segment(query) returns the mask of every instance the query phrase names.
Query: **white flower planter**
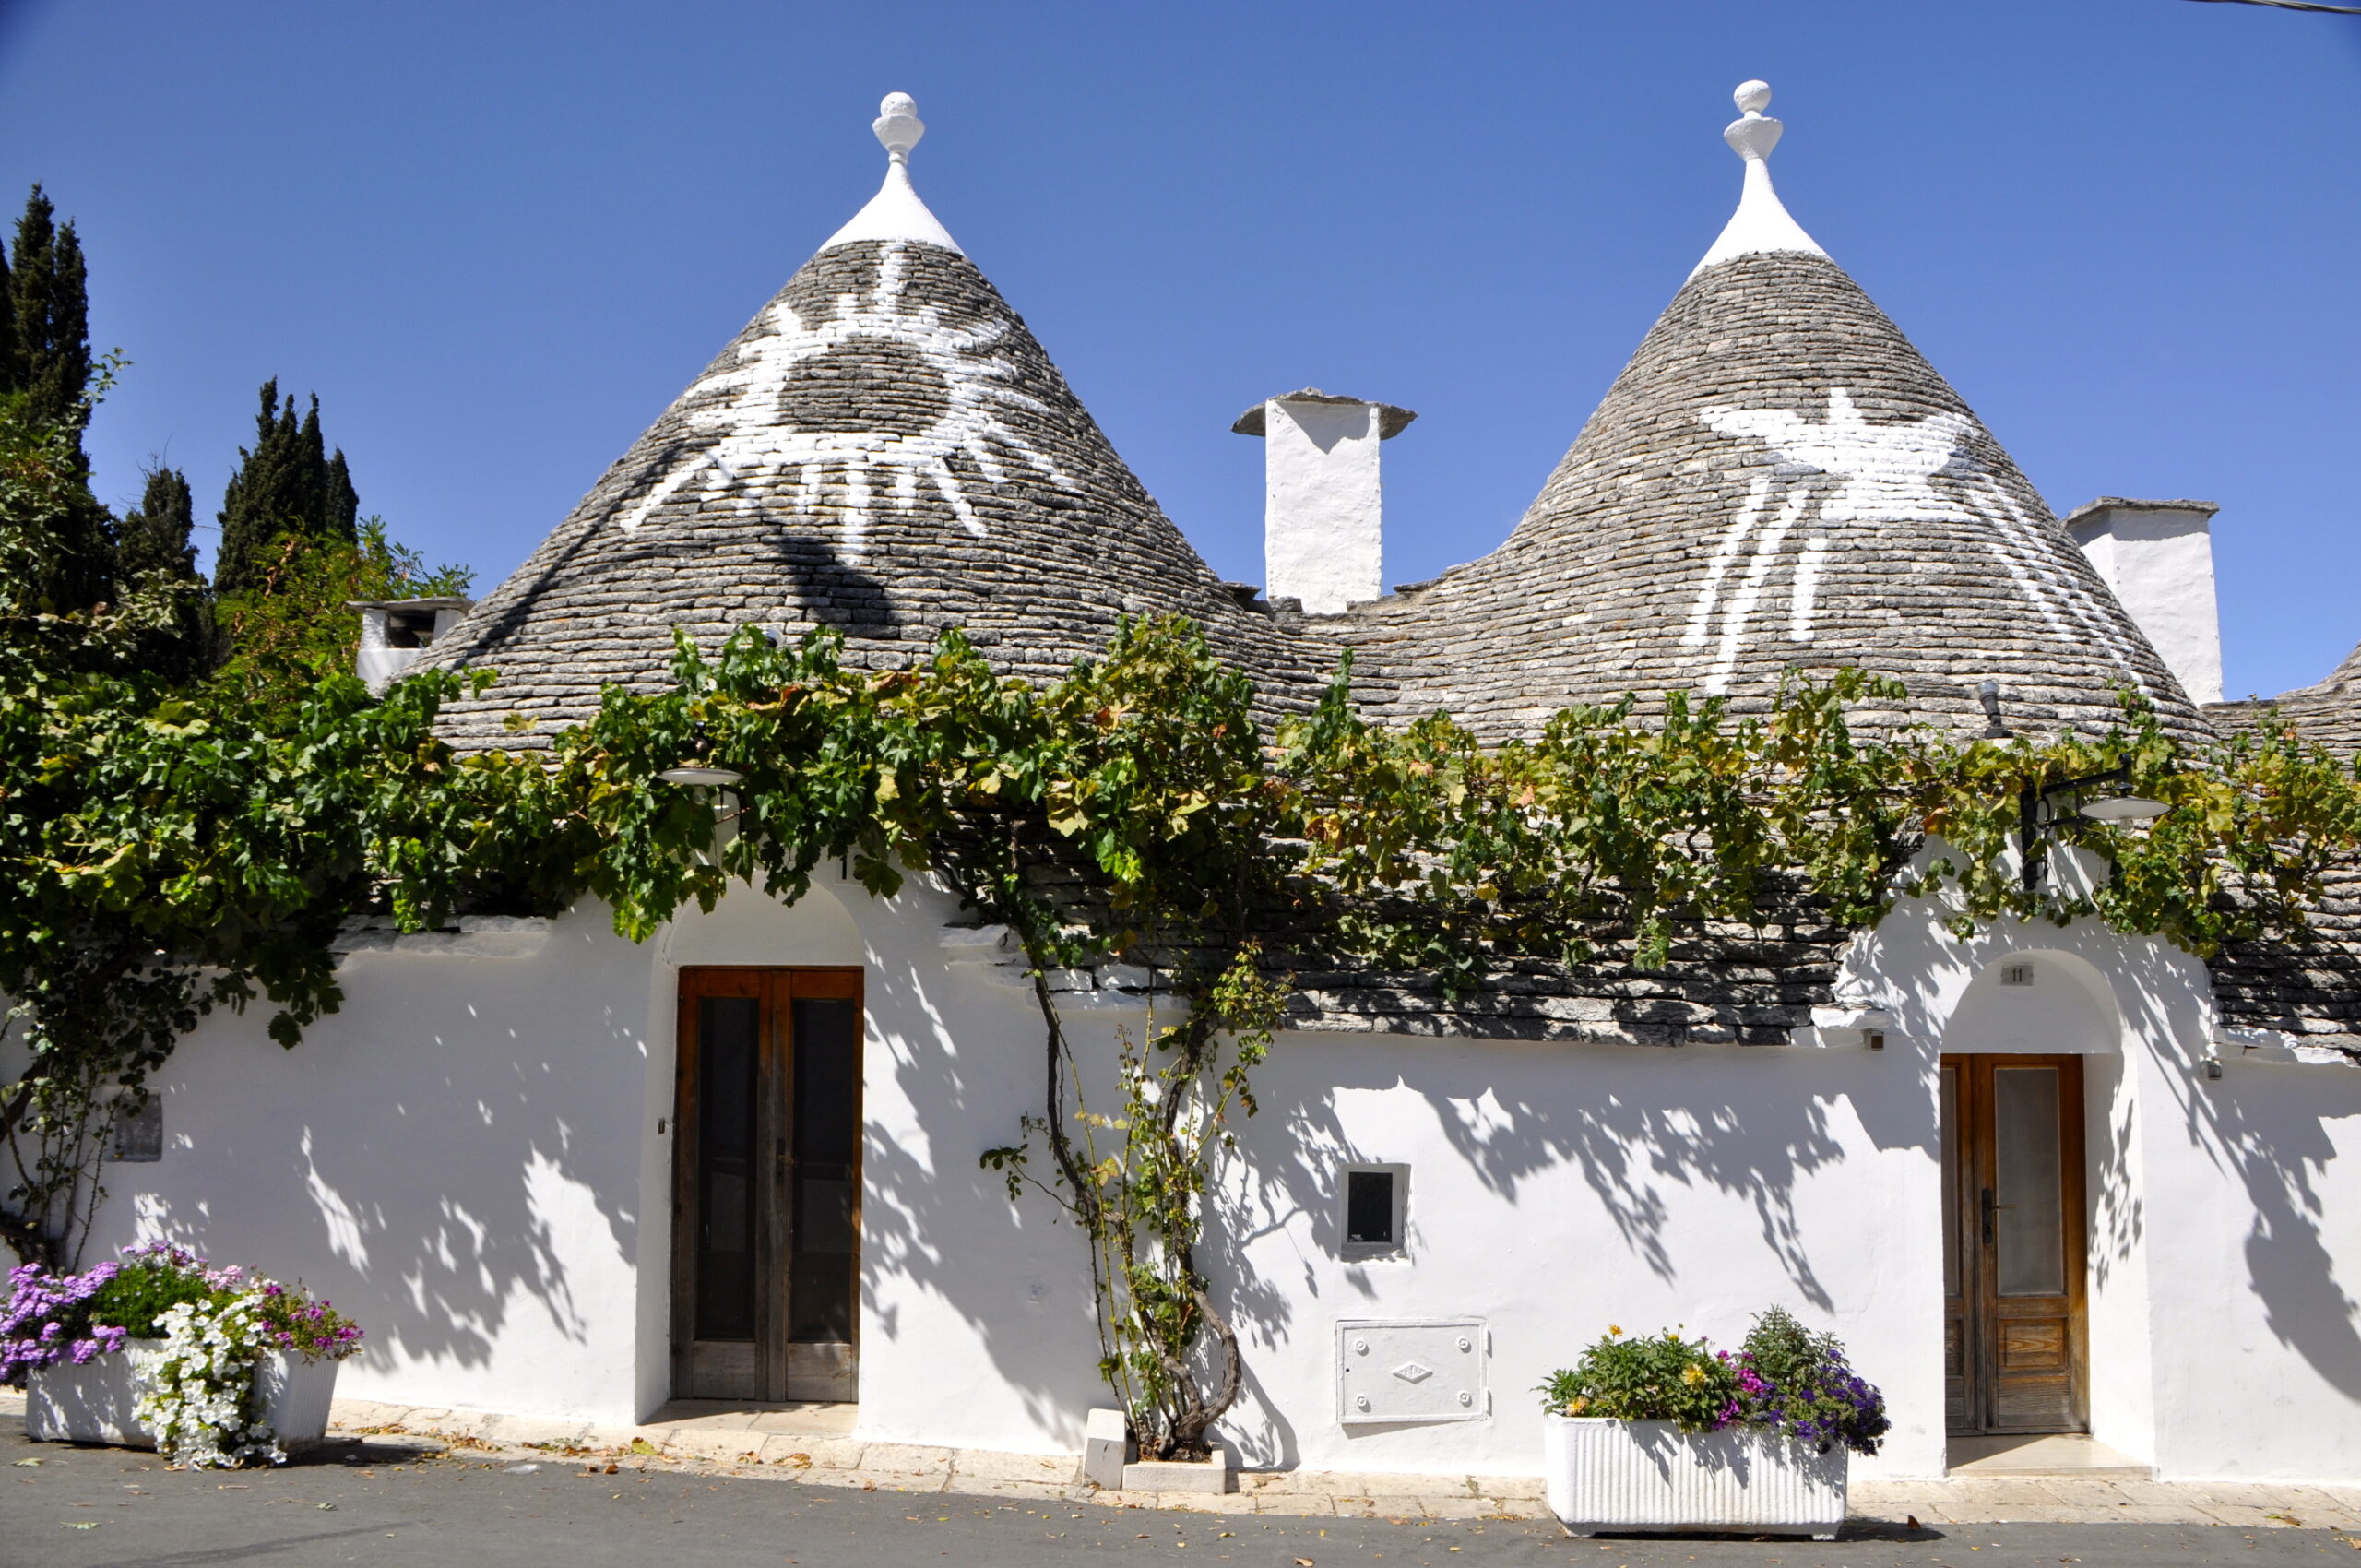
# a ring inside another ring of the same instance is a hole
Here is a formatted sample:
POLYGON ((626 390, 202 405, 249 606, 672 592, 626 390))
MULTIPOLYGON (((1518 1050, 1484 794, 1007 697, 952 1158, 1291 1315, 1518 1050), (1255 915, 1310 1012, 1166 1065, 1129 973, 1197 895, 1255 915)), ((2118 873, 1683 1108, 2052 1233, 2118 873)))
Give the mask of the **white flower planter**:
POLYGON ((1684 1435, 1672 1421, 1628 1421, 1550 1415, 1545 1417, 1546 1490, 1551 1510, 1572 1534, 1721 1530, 1809 1534, 1815 1539, 1833 1539, 1845 1516, 1849 1455, 1841 1445, 1823 1455, 1803 1443, 1754 1429, 1684 1435))
MULTIPOLYGON (((163 1350, 163 1340, 133 1340, 119 1353, 99 1355, 81 1366, 64 1364, 35 1370, 30 1374, 25 1417, 27 1435, 33 1440, 105 1443, 153 1449, 156 1436, 134 1415, 147 1369, 163 1350)), ((309 1361, 285 1351, 265 1353, 255 1372, 267 1421, 287 1452, 319 1443, 325 1435, 338 1363, 328 1360, 309 1361)))

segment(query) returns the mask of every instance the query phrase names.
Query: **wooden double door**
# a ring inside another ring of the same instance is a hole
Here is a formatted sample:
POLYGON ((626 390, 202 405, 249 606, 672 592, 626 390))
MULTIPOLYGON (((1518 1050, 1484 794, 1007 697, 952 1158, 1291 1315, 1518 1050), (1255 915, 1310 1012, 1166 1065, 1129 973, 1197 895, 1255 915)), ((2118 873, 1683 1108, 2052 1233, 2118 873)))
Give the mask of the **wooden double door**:
POLYGON ((857 1397, 857 1317, 862 1020, 860 970, 837 968, 703 968, 682 971, 677 1043, 673 1292, 674 1396, 751 1401, 848 1401, 857 1397))
POLYGON ((2083 1194, 2082 1081, 2080 1057, 2035 1055, 1945 1055, 1940 1062, 1947 1426, 1952 1434, 2064 1432, 2087 1431, 2086 1253, 2083 1194))

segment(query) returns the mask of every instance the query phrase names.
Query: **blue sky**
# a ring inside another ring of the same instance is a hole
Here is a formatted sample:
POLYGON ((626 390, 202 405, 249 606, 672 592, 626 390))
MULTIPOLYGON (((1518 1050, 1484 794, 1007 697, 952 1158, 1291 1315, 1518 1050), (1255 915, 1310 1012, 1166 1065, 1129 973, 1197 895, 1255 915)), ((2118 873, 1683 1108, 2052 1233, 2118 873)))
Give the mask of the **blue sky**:
POLYGON ((1499 543, 1736 202, 1740 165, 1719 142, 1735 82, 1766 77, 1788 130, 1774 166, 1790 210, 1926 350, 2060 511, 2099 493, 2214 499, 2229 689, 2270 693, 2317 680, 2361 637, 2361 21, 2184 0, 1882 0, 1874 4, 1489 5, 607 5, 166 6, 0 0, 0 202, 39 179, 79 226, 92 263, 93 339, 135 362, 91 434, 101 497, 127 501, 151 453, 187 469, 209 519, 267 375, 318 394, 363 499, 404 540, 496 583, 878 182, 882 159, 867 127, 884 91, 913 92, 931 128, 913 170, 927 201, 1030 324, 1134 469, 1223 576, 1260 580, 1260 445, 1227 431, 1243 406, 1307 383, 1414 407, 1422 419, 1387 449, 1388 578, 1413 581, 1499 543))

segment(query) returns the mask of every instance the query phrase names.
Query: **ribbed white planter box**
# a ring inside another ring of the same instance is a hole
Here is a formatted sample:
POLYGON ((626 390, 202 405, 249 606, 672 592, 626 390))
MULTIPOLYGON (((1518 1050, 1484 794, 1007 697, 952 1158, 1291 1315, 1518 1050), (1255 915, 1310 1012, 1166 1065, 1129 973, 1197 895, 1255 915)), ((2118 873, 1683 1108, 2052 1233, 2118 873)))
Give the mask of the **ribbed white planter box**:
MULTIPOLYGON (((32 1371, 27 1386, 26 1431, 31 1440, 107 1443, 153 1449, 156 1435, 134 1415, 147 1369, 161 1354, 162 1340, 134 1340, 122 1352, 97 1356, 82 1366, 62 1365, 32 1371)), ((338 1362, 326 1360, 306 1362, 301 1356, 274 1351, 264 1355, 255 1373, 266 1416, 281 1446, 291 1452, 320 1442, 325 1436, 338 1362)))
POLYGON ((1721 1530, 1809 1534, 1817 1539, 1833 1539, 1845 1516, 1849 1455, 1839 1445, 1823 1455, 1802 1443, 1758 1431, 1738 1429, 1686 1435, 1672 1421, 1627 1421, 1552 1415, 1545 1417, 1546 1489, 1551 1510, 1572 1534, 1721 1530))

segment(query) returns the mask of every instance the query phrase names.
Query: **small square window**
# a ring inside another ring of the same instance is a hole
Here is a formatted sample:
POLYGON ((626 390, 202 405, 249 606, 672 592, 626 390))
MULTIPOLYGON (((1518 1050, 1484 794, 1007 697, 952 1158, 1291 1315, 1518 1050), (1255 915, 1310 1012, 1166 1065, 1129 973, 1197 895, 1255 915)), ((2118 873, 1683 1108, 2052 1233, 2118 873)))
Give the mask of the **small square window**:
POLYGON ((1342 1255, 1349 1260, 1400 1256, 1405 1250, 1406 1166, 1367 1166, 1347 1168, 1342 1173, 1342 1255))
POLYGON ((153 1162, 161 1160, 163 1149, 163 1103, 160 1096, 151 1093, 134 1110, 117 1112, 112 1158, 116 1162, 153 1162))

